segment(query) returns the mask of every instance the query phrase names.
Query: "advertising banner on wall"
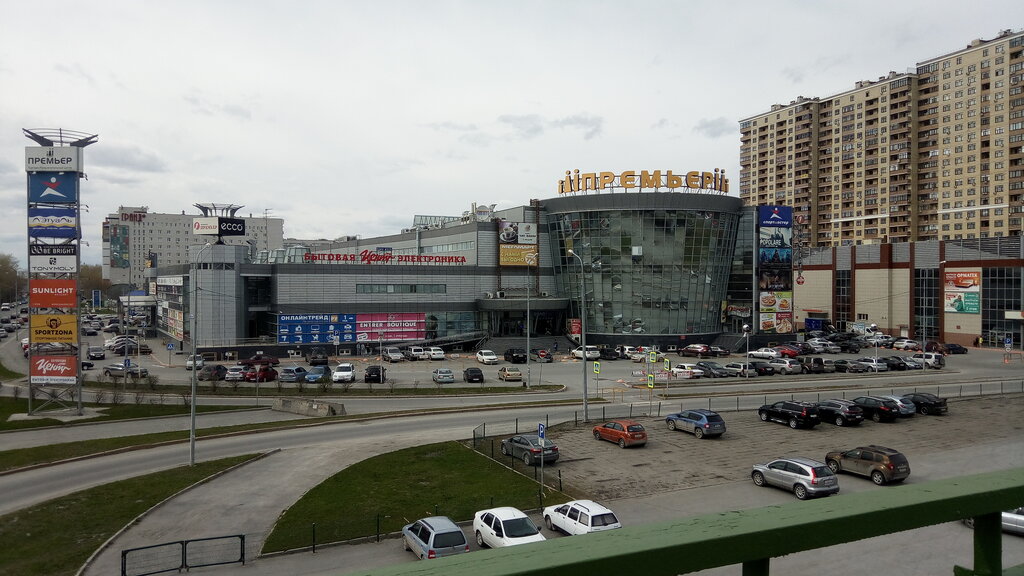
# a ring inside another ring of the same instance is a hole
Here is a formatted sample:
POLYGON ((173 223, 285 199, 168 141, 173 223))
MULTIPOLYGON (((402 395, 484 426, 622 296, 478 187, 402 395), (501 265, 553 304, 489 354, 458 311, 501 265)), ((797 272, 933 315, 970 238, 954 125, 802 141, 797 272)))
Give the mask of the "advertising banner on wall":
POLYGON ((977 292, 946 292, 944 295, 944 312, 978 314, 980 311, 980 294, 977 292))
POLYGON ((944 275, 944 312, 980 314, 980 291, 981 275, 980 271, 958 271, 950 272, 946 271, 944 275))
POLYGON ((532 223, 526 223, 503 221, 499 223, 498 232, 499 243, 506 244, 537 244, 538 240, 537 225, 532 223))
POLYGON ((25 171, 30 172, 79 172, 83 171, 81 147, 75 146, 47 146, 43 147, 25 147, 25 171))
POLYGON ((35 384, 75 384, 77 372, 77 356, 33 356, 30 365, 30 383, 35 384))
POLYGON ((321 344, 334 343, 335 339, 340 343, 409 340, 420 340, 437 337, 438 320, 435 316, 422 313, 372 313, 368 314, 279 314, 277 340, 279 344, 321 344))
POLYGON ((78 201, 78 174, 73 172, 40 172, 28 174, 28 195, 30 203, 74 203, 78 201))
POLYGON ((758 206, 757 258, 756 271, 759 291, 756 303, 758 310, 758 330, 763 333, 791 333, 793 329, 793 283, 792 208, 787 206, 758 206))
POLYGON ((77 218, 75 209, 57 208, 28 208, 28 229, 30 237, 63 238, 77 238, 77 218))
POLYGON ((77 315, 71 314, 32 314, 30 324, 30 335, 32 343, 77 343, 77 315))
POLYGON ((536 267, 538 264, 538 253, 537 245, 511 244, 499 244, 499 265, 504 266, 519 266, 536 267))
POLYGON ((73 244, 54 245, 50 244, 29 244, 29 268, 31 273, 77 273, 77 246, 73 244))
POLYGON ((75 280, 30 279, 29 306, 33 308, 75 308, 77 304, 75 280))

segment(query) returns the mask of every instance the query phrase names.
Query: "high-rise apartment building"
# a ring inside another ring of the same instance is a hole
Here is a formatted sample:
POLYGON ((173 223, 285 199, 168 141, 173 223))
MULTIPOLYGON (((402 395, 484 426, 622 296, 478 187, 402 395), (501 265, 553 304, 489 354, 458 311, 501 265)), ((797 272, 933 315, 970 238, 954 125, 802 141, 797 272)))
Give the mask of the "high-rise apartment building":
POLYGON ((788 205, 794 208, 794 242, 801 246, 827 246, 982 238, 1021 235, 1024 210, 1024 33, 1005 30, 992 40, 974 40, 964 49, 920 62, 912 71, 892 72, 873 81, 858 81, 853 89, 828 97, 798 98, 787 105, 773 105, 769 111, 741 121, 740 196, 747 205, 788 205))
POLYGON ((120 207, 117 213, 109 214, 103 223, 102 238, 103 261, 102 276, 114 285, 132 286, 138 289, 144 289, 145 269, 188 263, 188 246, 213 241, 213 236, 193 234, 194 218, 220 216, 240 218, 245 221, 245 235, 223 236, 223 243, 249 246, 254 260, 258 253, 280 249, 283 244, 283 219, 255 216, 241 217, 237 213, 243 206, 214 204, 195 204, 200 213, 187 214, 183 209, 180 214, 152 213, 148 207, 120 207))

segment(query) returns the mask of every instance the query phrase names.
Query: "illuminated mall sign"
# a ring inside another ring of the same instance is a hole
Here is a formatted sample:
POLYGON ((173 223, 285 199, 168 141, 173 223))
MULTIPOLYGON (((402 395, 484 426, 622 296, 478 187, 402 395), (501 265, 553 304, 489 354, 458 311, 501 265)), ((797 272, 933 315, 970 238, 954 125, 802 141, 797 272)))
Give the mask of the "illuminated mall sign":
POLYGON ((681 175, 674 174, 672 170, 666 171, 625 171, 618 174, 612 172, 582 173, 578 170, 566 171, 566 179, 558 182, 558 193, 563 194, 621 188, 627 191, 634 188, 638 191, 645 189, 657 191, 664 188, 671 190, 682 188, 694 191, 709 190, 726 194, 729 190, 729 182, 725 175, 725 170, 716 168, 713 172, 705 172, 691 171, 681 175))
POLYGON ((364 250, 359 253, 306 253, 303 257, 304 262, 325 264, 330 263, 379 264, 465 264, 468 259, 464 256, 449 256, 404 254, 396 255, 389 251, 385 252, 364 250))

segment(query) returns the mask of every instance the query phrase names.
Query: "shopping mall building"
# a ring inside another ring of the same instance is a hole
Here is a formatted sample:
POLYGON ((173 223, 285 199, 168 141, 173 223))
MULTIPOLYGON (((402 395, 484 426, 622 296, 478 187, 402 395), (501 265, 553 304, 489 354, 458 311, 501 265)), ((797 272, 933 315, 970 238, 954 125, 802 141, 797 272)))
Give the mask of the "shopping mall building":
POLYGON ((150 269, 148 286, 156 327, 169 338, 188 348, 193 337, 201 350, 247 354, 257 349, 278 354, 323 345, 354 353, 383 344, 419 343, 469 349, 487 337, 577 335, 585 331, 588 345, 656 345, 669 350, 695 342, 715 342, 734 348, 744 347, 743 326, 751 327, 750 346, 793 339, 804 326, 831 325, 847 330, 873 324, 895 335, 970 343, 980 335, 1006 335, 1020 343, 1020 321, 1002 312, 1021 310, 1021 237, 965 241, 831 247, 793 251, 791 209, 784 206, 744 207, 741 199, 729 195, 725 175, 717 171, 676 174, 668 171, 571 173, 558 186, 556 196, 511 209, 434 220, 390 236, 351 239, 317 250, 295 246, 263 263, 244 246, 216 243, 217 235, 190 247, 189 264, 150 269), (196 311, 194 333, 189 317, 190 306, 196 311))

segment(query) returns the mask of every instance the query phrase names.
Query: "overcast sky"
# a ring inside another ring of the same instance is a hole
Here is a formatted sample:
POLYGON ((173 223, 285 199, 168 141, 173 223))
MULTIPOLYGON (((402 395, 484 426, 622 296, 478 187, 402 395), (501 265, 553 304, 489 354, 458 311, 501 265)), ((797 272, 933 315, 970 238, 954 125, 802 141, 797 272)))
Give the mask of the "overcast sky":
POLYGON ((361 1, 46 1, 0 0, 0 253, 13 254, 26 266, 26 184, 22 128, 65 128, 99 135, 99 142, 85 149, 86 181, 82 181, 84 263, 100 263, 102 219, 122 206, 148 206, 152 212, 194 213, 193 203, 243 204, 240 214, 283 217, 286 237, 323 238, 389 235, 411 225, 414 214, 460 215, 475 202, 506 208, 553 196, 565 171, 726 170, 738 195, 739 121, 800 97, 824 97, 961 48, 976 38, 991 39, 1004 29, 1022 29, 1020 1, 791 2, 787 1, 361 1))

